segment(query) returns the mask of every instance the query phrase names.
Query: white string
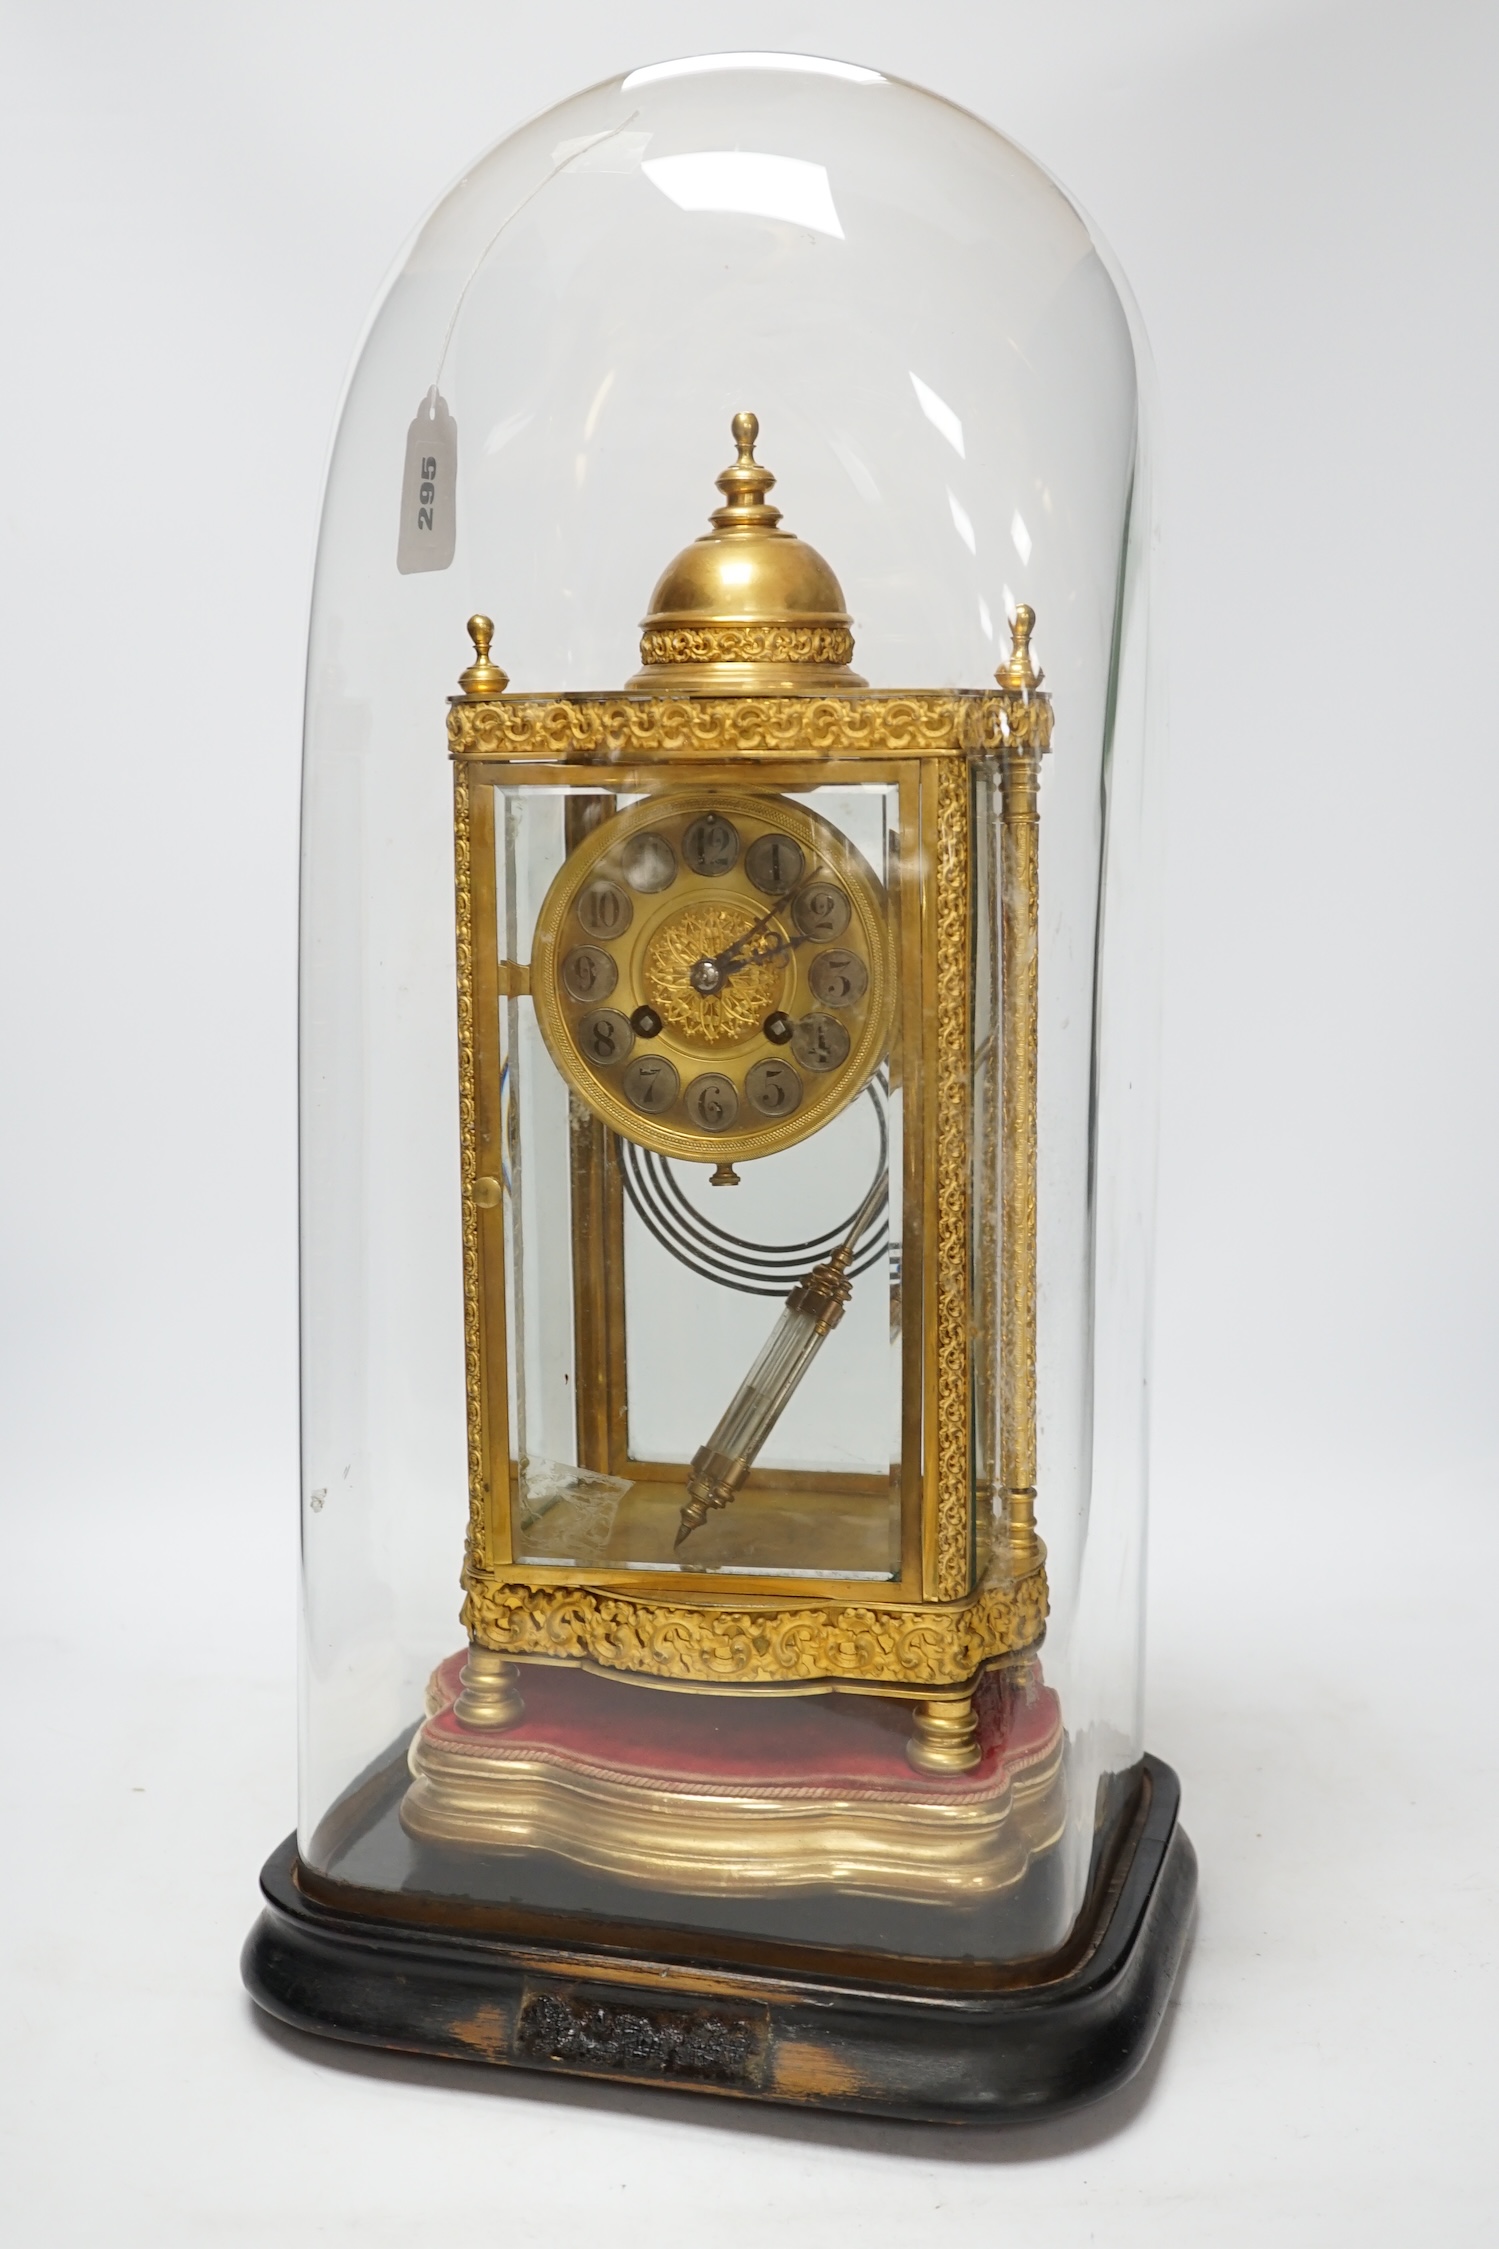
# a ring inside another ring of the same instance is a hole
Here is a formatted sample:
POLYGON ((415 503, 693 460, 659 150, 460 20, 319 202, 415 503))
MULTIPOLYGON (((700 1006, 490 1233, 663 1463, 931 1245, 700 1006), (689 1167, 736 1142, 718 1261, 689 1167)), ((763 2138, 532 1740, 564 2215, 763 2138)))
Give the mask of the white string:
POLYGON ((558 175, 591 151, 623 133, 640 113, 636 110, 617 126, 590 138, 554 166, 508 214, 478 256, 459 294, 443 340, 435 377, 426 399, 429 420, 436 419, 436 402, 446 359, 466 296, 499 239, 509 226, 558 175))

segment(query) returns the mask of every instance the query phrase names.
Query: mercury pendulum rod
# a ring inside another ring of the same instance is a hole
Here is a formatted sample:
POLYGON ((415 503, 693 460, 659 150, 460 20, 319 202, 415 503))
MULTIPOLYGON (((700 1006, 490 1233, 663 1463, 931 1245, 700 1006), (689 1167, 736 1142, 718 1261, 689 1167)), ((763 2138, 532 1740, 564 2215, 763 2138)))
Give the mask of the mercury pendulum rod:
POLYGON ((694 1454, 687 1481, 688 1502, 682 1509, 674 1550, 705 1521, 710 1511, 725 1508, 735 1499, 755 1461, 827 1337, 840 1322, 853 1289, 848 1273, 861 1239, 888 1198, 888 1176, 883 1173, 875 1181, 838 1250, 791 1290, 776 1325, 707 1443, 694 1454))

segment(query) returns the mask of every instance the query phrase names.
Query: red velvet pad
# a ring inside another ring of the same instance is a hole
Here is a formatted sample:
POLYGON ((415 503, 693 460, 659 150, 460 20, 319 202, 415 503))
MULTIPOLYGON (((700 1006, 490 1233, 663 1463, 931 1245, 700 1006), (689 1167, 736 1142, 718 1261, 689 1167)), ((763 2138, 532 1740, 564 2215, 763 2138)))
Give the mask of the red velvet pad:
POLYGON ((449 1706, 427 1723, 428 1734, 490 1760, 540 1759, 608 1775, 637 1777, 656 1785, 782 1795, 859 1793, 930 1799, 934 1792, 966 1796, 1004 1793, 1018 1771, 1051 1753, 1061 1725, 1057 1696, 1041 1684, 1037 1666, 1029 1691, 990 1673, 975 1694, 982 1759, 970 1773, 951 1775, 918 1774, 904 1756, 912 1721, 909 1705, 876 1696, 825 1694, 805 1697, 693 1694, 613 1681, 568 1667, 522 1664, 519 1677, 527 1709, 520 1723, 497 1734, 461 1727, 451 1715, 466 1654, 461 1650, 441 1664, 436 1682, 449 1706))

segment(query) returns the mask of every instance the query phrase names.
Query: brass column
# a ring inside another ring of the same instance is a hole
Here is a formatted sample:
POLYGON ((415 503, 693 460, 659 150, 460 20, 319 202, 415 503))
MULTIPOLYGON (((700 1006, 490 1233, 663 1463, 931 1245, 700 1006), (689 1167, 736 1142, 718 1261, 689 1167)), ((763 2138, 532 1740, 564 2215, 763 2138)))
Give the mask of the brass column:
POLYGON ((1036 1530, 1037 1083, 1039 906, 1039 782, 1041 757, 1050 746, 1051 713, 1028 649, 1035 613, 1023 604, 1015 613, 1011 655, 995 674, 1006 701, 1005 742, 1001 752, 1002 819, 1000 879, 1001 894, 1003 1051, 1001 1157, 1000 1394, 1000 1481, 1011 1573, 1019 1577, 1039 1568, 1045 1554, 1036 1530))

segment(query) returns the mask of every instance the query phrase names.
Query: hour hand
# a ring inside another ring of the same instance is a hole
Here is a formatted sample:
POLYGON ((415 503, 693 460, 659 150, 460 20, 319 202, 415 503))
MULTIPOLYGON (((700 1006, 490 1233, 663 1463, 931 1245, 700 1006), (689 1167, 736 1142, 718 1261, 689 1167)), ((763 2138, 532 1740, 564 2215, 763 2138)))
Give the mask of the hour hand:
POLYGON ((768 927, 776 914, 789 908, 792 900, 789 895, 775 900, 747 931, 712 959, 713 964, 725 973, 732 973, 743 967, 782 957, 809 940, 804 933, 788 936, 778 928, 764 948, 755 945, 755 941, 768 927))
POLYGON ((734 974, 748 968, 762 965, 786 956, 797 946, 807 941, 802 937, 789 938, 778 932, 766 942, 746 951, 755 932, 751 931, 722 952, 698 961, 689 971, 688 979, 694 990, 706 996, 718 992, 734 974))

